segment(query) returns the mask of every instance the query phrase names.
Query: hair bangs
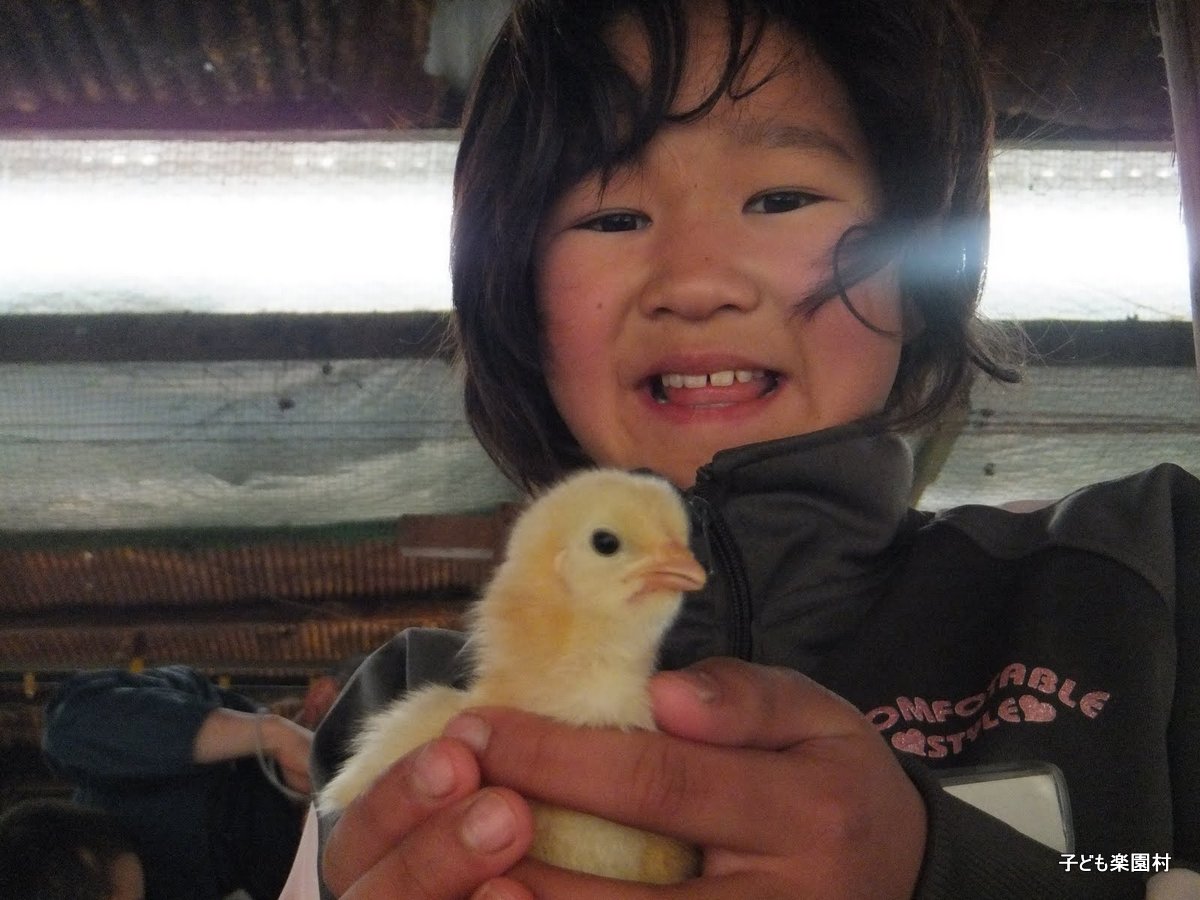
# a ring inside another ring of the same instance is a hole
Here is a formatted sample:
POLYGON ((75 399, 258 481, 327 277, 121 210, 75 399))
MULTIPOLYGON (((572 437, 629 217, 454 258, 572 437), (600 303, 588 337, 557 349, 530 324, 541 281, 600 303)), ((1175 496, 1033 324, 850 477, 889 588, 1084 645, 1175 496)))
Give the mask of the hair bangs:
POLYGON ((742 0, 726 0, 727 50, 720 76, 706 95, 681 109, 679 91, 688 62, 688 5, 682 0, 641 3, 615 0, 604 5, 602 16, 593 20, 585 15, 568 17, 579 31, 572 35, 573 58, 559 70, 558 81, 562 93, 556 104, 562 118, 547 125, 565 137, 554 178, 554 196, 586 177, 598 175, 602 185, 608 182, 619 168, 636 160, 663 124, 691 122, 704 117, 724 96, 735 99, 753 92, 757 85, 741 86, 743 74, 755 52, 767 23, 764 15, 752 16, 742 0), (633 28, 638 43, 646 49, 644 61, 625 58, 615 49, 614 33, 623 28, 633 28))

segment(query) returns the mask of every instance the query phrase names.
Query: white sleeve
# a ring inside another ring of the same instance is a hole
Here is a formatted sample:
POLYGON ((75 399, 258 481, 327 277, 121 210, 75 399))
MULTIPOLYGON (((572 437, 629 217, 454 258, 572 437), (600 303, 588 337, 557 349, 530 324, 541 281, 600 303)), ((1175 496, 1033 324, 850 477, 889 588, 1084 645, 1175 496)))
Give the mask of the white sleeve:
POLYGON ((306 817, 303 830, 290 873, 280 895, 278 900, 320 900, 319 876, 317 863, 318 857, 318 836, 317 821, 314 810, 310 807, 306 817))

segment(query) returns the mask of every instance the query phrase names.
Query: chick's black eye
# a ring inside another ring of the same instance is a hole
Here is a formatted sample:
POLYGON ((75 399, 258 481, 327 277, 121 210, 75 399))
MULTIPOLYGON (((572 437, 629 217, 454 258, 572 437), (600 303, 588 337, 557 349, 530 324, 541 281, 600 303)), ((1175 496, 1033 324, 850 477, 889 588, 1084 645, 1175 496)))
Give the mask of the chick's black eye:
POLYGON ((617 535, 605 529, 598 529, 591 534, 591 545, 596 552, 604 556, 612 556, 620 549, 621 543, 617 535))

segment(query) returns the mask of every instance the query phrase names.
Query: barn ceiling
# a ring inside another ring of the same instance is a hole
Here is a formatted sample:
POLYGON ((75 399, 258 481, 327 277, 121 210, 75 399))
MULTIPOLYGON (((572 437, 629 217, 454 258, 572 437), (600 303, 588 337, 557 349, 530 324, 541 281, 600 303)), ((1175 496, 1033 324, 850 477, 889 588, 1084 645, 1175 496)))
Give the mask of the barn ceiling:
MULTIPOLYGON (((459 99, 447 83, 423 71, 436 0, 194 0, 178 3, 150 3, 143 0, 0 0, 0 130, 153 129, 157 130, 409 128, 454 124, 459 99)), ((1013 135, 1120 137, 1165 140, 1172 131, 1163 65, 1152 2, 1142 0, 964 0, 982 38, 990 66, 1002 133, 1013 135)))

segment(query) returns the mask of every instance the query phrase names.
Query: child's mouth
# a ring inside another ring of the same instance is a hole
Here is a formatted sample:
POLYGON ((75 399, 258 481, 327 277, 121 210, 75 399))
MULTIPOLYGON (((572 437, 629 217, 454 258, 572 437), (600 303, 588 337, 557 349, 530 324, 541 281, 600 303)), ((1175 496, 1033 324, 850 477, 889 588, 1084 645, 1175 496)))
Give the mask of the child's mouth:
POLYGON ((759 399, 771 393, 779 386, 779 373, 766 370, 737 369, 705 373, 662 373, 651 377, 649 384, 651 396, 659 404, 674 403, 689 406, 719 406, 759 399))

